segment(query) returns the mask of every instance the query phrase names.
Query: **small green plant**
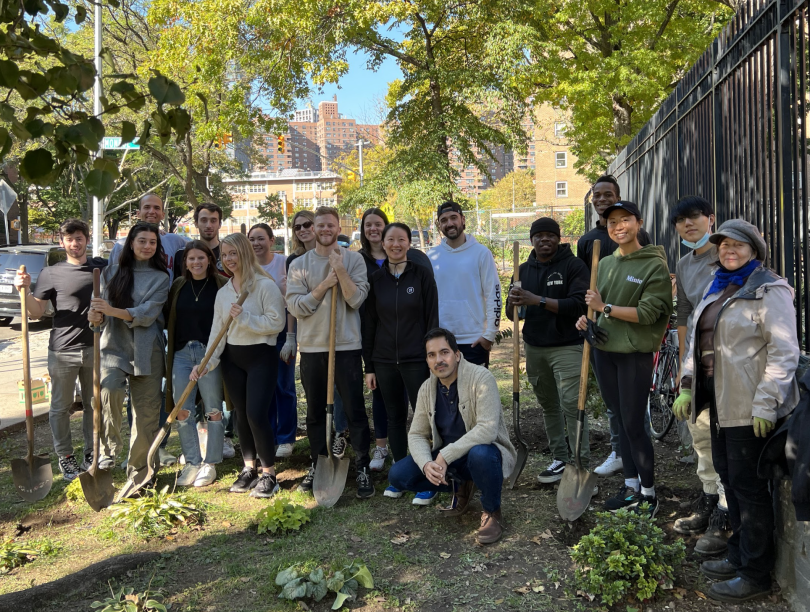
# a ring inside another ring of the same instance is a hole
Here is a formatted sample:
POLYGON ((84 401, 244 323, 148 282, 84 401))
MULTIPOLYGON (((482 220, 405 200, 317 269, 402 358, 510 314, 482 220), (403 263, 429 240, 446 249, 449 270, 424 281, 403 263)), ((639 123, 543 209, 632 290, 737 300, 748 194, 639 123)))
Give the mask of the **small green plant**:
POLYGON ((84 501, 84 493, 81 484, 80 479, 76 478, 67 485, 64 490, 65 495, 67 499, 72 502, 79 502, 84 501))
POLYGON ((27 545, 17 542, 13 539, 9 539, 0 546, 0 574, 4 574, 9 572, 14 569, 32 561, 37 558, 40 554, 39 550, 34 546, 30 544, 27 545))
POLYGON ((360 586, 367 588, 373 588, 373 579, 366 565, 358 560, 336 572, 327 578, 321 568, 313 570, 308 574, 302 572, 298 566, 292 566, 278 573, 275 580, 276 585, 283 587, 279 598, 291 600, 311 598, 319 602, 331 591, 337 595, 331 609, 336 610, 340 609, 347 600, 356 598, 357 591, 360 586))
POLYGON ((112 596, 102 601, 95 601, 91 604, 91 608, 95 610, 100 608, 100 612, 166 612, 167 608, 163 603, 163 595, 156 591, 152 591, 148 589, 140 593, 136 593, 133 587, 121 587, 117 593, 110 587, 112 596))
POLYGON ((123 526, 128 528, 138 535, 146 537, 156 536, 178 525, 189 525, 201 523, 205 520, 205 509, 189 495, 185 493, 169 493, 167 485, 159 491, 152 489, 145 489, 140 497, 135 499, 127 499, 112 511, 111 518, 114 526, 123 526))
POLYGON ((269 531, 274 534, 279 532, 292 531, 298 531, 302 525, 310 521, 309 511, 307 508, 287 502, 281 499, 276 499, 269 505, 259 511, 256 518, 258 525, 258 533, 262 534, 269 531))
POLYGON ((640 601, 650 600, 661 587, 672 584, 675 569, 685 557, 685 547, 681 539, 669 544, 664 544, 664 533, 647 514, 645 502, 640 508, 640 513, 623 509, 615 513, 601 512, 597 514, 597 525, 574 546, 571 556, 577 566, 574 581, 574 589, 598 597, 604 604, 610 606, 629 594, 640 601))

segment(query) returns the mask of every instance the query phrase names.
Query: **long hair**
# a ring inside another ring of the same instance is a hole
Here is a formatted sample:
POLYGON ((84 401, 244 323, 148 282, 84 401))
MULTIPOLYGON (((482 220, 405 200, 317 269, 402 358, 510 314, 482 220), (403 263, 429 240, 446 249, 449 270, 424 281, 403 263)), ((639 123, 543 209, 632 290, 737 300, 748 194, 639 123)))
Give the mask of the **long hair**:
POLYGON ((389 220, 385 212, 384 212, 379 208, 375 207, 366 210, 363 214, 360 223, 360 234, 361 250, 371 257, 371 246, 369 241, 365 234, 365 220, 370 215, 375 215, 381 217, 385 226, 389 225, 389 220))
POLYGON ((136 261, 133 248, 134 241, 139 234, 145 232, 152 232, 157 237, 157 247, 154 254, 148 261, 148 266, 168 275, 164 251, 161 242, 159 229, 157 225, 140 222, 132 227, 123 246, 118 262, 118 268, 108 286, 108 295, 110 304, 116 308, 130 308, 134 306, 132 295, 134 283, 134 268, 136 261))
POLYGON ((191 250, 199 250, 205 253, 208 260, 207 277, 209 278, 214 276, 218 273, 215 256, 209 246, 204 242, 200 240, 193 240, 184 247, 182 267, 183 271, 183 276, 189 281, 193 280, 193 276, 187 265, 187 259, 191 250))
MULTIPOLYGON (((272 276, 265 271, 259 264, 255 256, 251 243, 245 235, 240 233, 233 233, 222 239, 221 242, 231 246, 236 250, 238 258, 238 272, 241 278, 241 289, 250 291, 253 287, 255 279, 262 276, 269 278, 275 281, 272 276)), ((222 257, 222 247, 220 251, 222 257)))
MULTIPOLYGON (((293 254, 298 255, 303 255, 306 251, 306 247, 298 238, 294 230, 292 232, 292 238, 293 254)), ((315 216, 313 212, 308 210, 303 210, 296 213, 292 222, 292 226, 294 226, 296 221, 299 217, 303 217, 314 224, 315 220, 315 216)))

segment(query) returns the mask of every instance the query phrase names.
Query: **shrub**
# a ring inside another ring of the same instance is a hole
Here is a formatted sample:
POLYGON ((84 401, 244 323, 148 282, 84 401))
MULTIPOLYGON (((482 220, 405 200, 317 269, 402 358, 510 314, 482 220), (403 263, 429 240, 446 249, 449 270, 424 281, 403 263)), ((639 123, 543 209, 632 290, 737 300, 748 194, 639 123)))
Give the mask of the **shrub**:
MULTIPOLYGON (((611 605, 629 594, 640 601, 651 599, 659 589, 672 583, 675 567, 681 563, 685 556, 685 546, 680 539, 671 544, 664 544, 664 533, 644 511, 638 513, 623 509, 616 513, 604 512, 597 513, 597 525, 574 546, 571 556, 577 566, 574 583, 575 589, 600 598, 605 605, 611 605)), ((639 509, 644 510, 646 503, 639 509)))
POLYGON ((67 500, 73 502, 77 502, 84 501, 85 498, 81 483, 79 478, 76 478, 66 486, 64 490, 67 500))
POLYGON ((373 579, 367 567, 358 560, 326 577, 323 570, 319 568, 312 571, 308 574, 301 572, 297 566, 292 566, 278 573, 275 580, 276 585, 283 587, 279 598, 291 600, 307 598, 311 598, 319 602, 331 591, 337 595, 332 607, 333 611, 341 608, 347 599, 355 599, 359 586, 373 589, 373 579))
POLYGON ((269 531, 274 534, 278 532, 291 531, 296 531, 300 529, 302 525, 310 521, 309 511, 307 508, 289 503, 277 498, 269 505, 259 511, 256 518, 258 525, 258 533, 262 534, 269 531))
POLYGON ((168 493, 169 486, 165 486, 162 490, 150 489, 144 489, 140 498, 130 499, 125 499, 122 504, 113 509, 111 516, 114 526, 125 526, 138 535, 146 537, 158 535, 178 525, 188 525, 202 523, 205 518, 205 509, 186 493, 168 493))
POLYGON ((103 601, 94 601, 91 605, 91 609, 95 610, 101 608, 100 612, 166 612, 167 608, 163 603, 163 597, 159 592, 148 590, 137 594, 132 587, 122 587, 117 593, 111 589, 112 597, 108 598, 103 601))
POLYGON ((0 574, 5 574, 16 568, 33 561, 40 557, 56 555, 61 550, 61 546, 48 538, 24 544, 17 542, 13 539, 9 539, 0 546, 0 574))

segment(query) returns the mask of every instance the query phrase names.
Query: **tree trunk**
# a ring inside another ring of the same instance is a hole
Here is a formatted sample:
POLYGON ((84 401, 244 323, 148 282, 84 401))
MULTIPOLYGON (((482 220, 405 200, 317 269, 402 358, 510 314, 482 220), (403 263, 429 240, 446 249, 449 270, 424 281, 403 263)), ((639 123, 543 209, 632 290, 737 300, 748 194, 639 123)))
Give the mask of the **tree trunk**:
POLYGON ((109 217, 105 220, 108 228, 108 236, 110 240, 116 240, 117 232, 119 228, 120 222, 119 218, 109 217))
POLYGON ((617 94, 613 95, 613 119, 614 135, 618 143, 622 139, 633 135, 631 128, 631 121, 633 109, 625 97, 617 94))
POLYGON ((421 223, 418 216, 415 216, 415 221, 417 228, 420 247, 423 250, 427 249, 424 241, 421 223))
POLYGON ((20 223, 21 225, 21 231, 22 243, 26 245, 29 241, 28 207, 29 201, 27 191, 20 200, 18 199, 20 223))

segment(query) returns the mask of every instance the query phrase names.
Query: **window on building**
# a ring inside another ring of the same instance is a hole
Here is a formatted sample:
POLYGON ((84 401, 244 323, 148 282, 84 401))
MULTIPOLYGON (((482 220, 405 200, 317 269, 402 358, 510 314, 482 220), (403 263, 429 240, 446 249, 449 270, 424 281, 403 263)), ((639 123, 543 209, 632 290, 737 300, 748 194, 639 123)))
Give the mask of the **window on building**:
POLYGON ((567 168, 567 152, 555 152, 555 162, 556 168, 567 168))
POLYGON ((564 135, 566 127, 566 124, 563 122, 555 122, 554 127, 554 131, 555 137, 560 137, 564 135))
POLYGON ((563 181, 558 181, 560 182, 556 182, 556 198, 568 198, 568 189, 567 182, 563 181))

